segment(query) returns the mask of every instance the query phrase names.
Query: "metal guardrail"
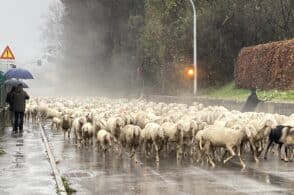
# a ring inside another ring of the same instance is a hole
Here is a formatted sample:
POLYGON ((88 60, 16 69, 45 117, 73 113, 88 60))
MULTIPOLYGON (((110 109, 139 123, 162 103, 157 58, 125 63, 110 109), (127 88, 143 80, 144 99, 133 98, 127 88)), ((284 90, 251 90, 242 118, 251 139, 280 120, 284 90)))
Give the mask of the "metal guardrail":
POLYGON ((6 123, 5 118, 5 108, 4 107, 0 107, 0 129, 3 129, 4 128, 6 123))
MULTIPOLYGON (((172 96, 150 95, 145 95, 144 98, 148 101, 162 102, 169 103, 180 103, 191 104, 194 102, 198 102, 203 104, 206 106, 212 105, 213 106, 223 106, 230 110, 241 110, 242 106, 244 105, 245 101, 229 100, 219 99, 205 98, 201 97, 185 96, 182 97, 178 96, 172 96)), ((294 101, 293 103, 279 102, 265 102, 259 104, 256 109, 256 113, 257 112, 276 113, 286 115, 290 115, 294 113, 294 101)))
POLYGON ((5 105, 5 99, 6 95, 4 87, 4 85, 0 83, 0 108, 3 108, 5 105))

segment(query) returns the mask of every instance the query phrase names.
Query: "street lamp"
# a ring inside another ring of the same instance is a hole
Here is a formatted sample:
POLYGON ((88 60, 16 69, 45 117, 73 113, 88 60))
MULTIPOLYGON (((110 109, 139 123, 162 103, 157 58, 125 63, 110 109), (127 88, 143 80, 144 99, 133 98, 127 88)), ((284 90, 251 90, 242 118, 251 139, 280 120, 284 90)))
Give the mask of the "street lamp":
POLYGON ((193 56, 194 60, 193 58, 194 64, 194 87, 193 94, 196 95, 197 91, 197 71, 198 73, 197 68, 197 47, 196 30, 197 26, 196 25, 196 8, 194 3, 193 0, 190 0, 191 6, 192 4, 193 12, 193 27, 194 25, 193 29, 194 33, 193 31, 194 43, 194 50, 193 48, 194 52, 193 52, 194 54, 193 56))

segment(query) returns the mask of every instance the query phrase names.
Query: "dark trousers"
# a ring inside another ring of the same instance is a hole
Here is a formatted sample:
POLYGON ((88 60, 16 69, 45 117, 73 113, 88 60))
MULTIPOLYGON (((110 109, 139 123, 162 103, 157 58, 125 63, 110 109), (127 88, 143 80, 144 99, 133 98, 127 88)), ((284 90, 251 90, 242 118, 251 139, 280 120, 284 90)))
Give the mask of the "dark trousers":
POLYGON ((14 127, 14 116, 15 114, 13 113, 15 112, 10 110, 9 112, 9 116, 11 127, 14 127))
POLYGON ((19 129, 20 132, 23 132, 23 126, 24 116, 24 112, 15 112, 14 117, 14 124, 13 131, 15 131, 16 133, 17 129, 19 129))

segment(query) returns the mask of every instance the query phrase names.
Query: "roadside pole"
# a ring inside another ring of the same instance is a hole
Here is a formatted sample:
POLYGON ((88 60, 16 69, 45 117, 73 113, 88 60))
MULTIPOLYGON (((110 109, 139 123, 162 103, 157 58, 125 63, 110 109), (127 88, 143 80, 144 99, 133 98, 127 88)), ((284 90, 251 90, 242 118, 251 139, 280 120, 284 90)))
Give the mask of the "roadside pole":
POLYGON ((193 41, 194 39, 193 44, 193 56, 194 72, 194 85, 193 94, 196 95, 197 91, 197 77, 198 73, 197 68, 197 39, 196 34, 197 32, 196 15, 197 17, 195 4, 193 0, 190 0, 191 6, 192 4, 193 12, 193 41))

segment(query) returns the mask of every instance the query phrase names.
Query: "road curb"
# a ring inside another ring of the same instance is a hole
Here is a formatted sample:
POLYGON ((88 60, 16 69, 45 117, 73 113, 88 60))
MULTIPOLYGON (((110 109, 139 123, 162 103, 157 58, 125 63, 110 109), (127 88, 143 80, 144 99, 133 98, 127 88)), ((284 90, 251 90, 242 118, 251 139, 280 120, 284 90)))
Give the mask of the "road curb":
POLYGON ((54 177, 56 181, 57 186, 57 190, 60 195, 67 195, 67 193, 65 189, 64 185, 62 181, 62 178, 57 168, 56 162, 52 152, 51 151, 47 138, 45 135, 44 129, 40 123, 39 124, 39 125, 42 137, 43 142, 45 146, 46 151, 49 158, 49 160, 53 173, 54 177))

